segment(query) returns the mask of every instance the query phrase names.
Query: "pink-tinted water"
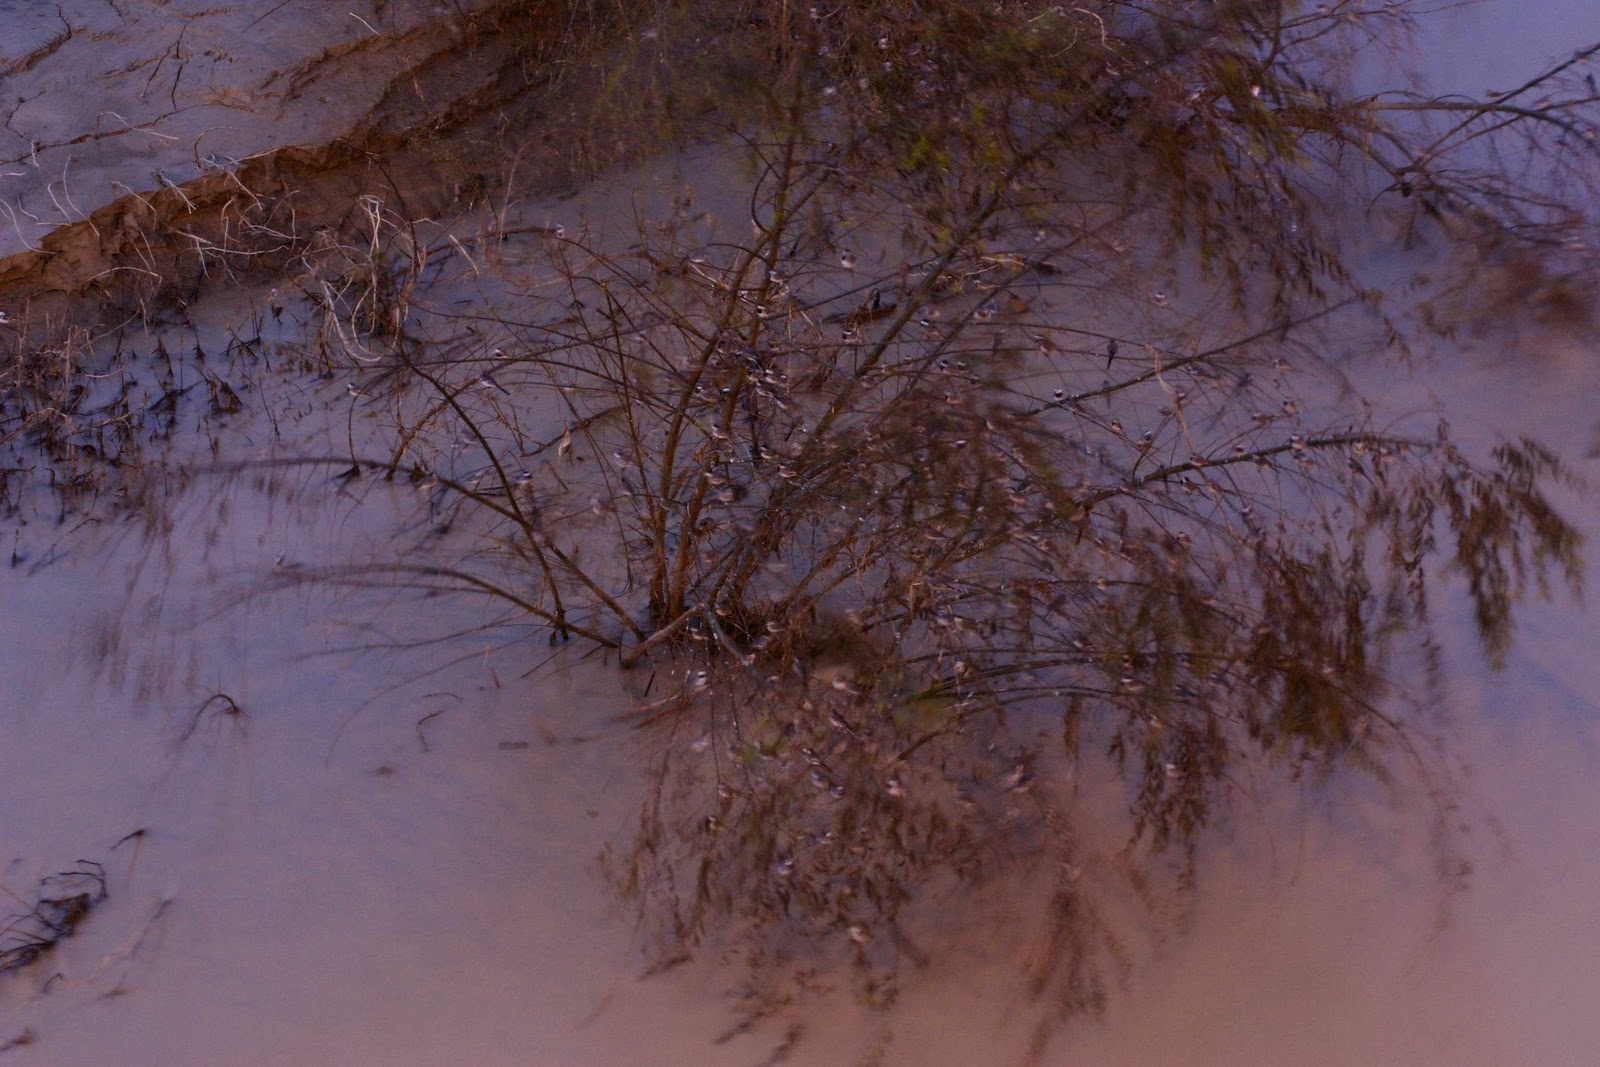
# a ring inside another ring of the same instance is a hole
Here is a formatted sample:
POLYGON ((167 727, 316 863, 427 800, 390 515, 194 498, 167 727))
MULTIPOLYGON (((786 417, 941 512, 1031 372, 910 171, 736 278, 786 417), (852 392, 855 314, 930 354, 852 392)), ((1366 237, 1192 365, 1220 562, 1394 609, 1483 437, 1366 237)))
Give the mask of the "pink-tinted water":
MULTIPOLYGON (((595 663, 523 677, 544 646, 488 650, 472 640, 381 655, 351 649, 473 627, 486 609, 469 601, 303 588, 218 611, 216 591, 272 569, 392 543, 408 502, 380 489, 355 513, 333 483, 307 475, 292 506, 244 491, 191 493, 155 561, 130 530, 82 531, 52 566, 0 570, 0 891, 27 900, 39 878, 85 857, 105 861, 115 894, 43 968, 0 979, 0 1046, 27 1031, 33 1040, 0 1053, 18 1064, 743 1064, 760 1062, 781 1038, 781 1027, 713 1045, 733 1014, 716 968, 687 969, 641 983, 630 924, 606 898, 592 865, 599 846, 635 817, 640 776, 634 737, 608 721, 626 706, 613 674, 595 663), (180 743, 199 706, 225 692, 245 715, 207 717, 180 743)), ((1045 1062, 1100 1064, 1586 1064, 1600 1059, 1600 1022, 1589 1007, 1600 984, 1599 633, 1583 607, 1560 601, 1529 606, 1507 669, 1494 674, 1474 658, 1464 624, 1447 623, 1456 698, 1451 749, 1465 766, 1473 875, 1462 893, 1443 893, 1423 825, 1379 805, 1308 821, 1284 802, 1239 807, 1232 832, 1207 855, 1190 920, 1129 948, 1132 966, 1103 1020, 1075 1023, 1048 1045, 1045 1062)), ((1028 1044, 1012 940, 971 942, 912 977, 904 1004, 885 1019, 831 1002, 798 1011, 808 1033, 790 1062, 823 1065, 858 1061, 890 1034, 881 1062, 936 1065, 1012 1062, 1028 1044)), ((1465 440, 1531 431, 1574 459, 1591 444, 1600 362, 1590 339, 1542 336, 1470 347, 1407 379, 1380 383, 1399 407, 1442 407, 1465 440)), ((1449 12, 1423 42, 1431 76, 1478 89, 1600 34, 1600 14, 1581 0, 1449 12)), ((1595 501, 1570 502, 1587 530, 1600 530, 1595 501)))

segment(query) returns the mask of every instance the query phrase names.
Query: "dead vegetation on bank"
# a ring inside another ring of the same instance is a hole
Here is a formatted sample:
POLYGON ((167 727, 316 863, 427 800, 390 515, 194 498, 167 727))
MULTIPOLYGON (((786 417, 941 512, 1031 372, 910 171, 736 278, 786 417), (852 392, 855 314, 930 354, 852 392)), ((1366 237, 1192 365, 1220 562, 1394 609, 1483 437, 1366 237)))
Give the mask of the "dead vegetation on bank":
MULTIPOLYGON (((343 133, 320 144, 276 146, 240 159, 195 156, 199 177, 135 190, 49 232, 36 247, 0 260, 0 299, 9 318, 3 329, 30 337, 64 320, 109 331, 133 323, 170 322, 206 287, 282 275, 309 248, 359 237, 367 222, 363 199, 375 195, 407 219, 441 218, 483 204, 490 195, 523 197, 570 189, 606 167, 680 136, 687 116, 665 116, 659 73, 632 65, 643 11, 596 0, 554 4, 517 0, 491 0, 457 7, 401 35, 376 34, 331 47, 272 77, 259 91, 285 108, 318 93, 349 91, 368 101, 343 133), (345 85, 357 73, 369 83, 345 85), (376 69, 382 84, 369 84, 376 69)), ((677 73, 671 86, 675 106, 703 112, 722 85, 677 73)))
MULTIPOLYGON (((590 172, 565 152, 526 150, 512 164, 506 144, 526 141, 541 148, 576 137, 571 116, 547 105, 568 79, 594 77, 589 67, 572 74, 627 26, 616 11, 503 0, 458 8, 401 36, 377 34, 330 48, 277 75, 263 89, 286 105, 310 93, 348 91, 352 71, 385 70, 383 84, 356 89, 369 102, 349 130, 326 144, 280 146, 240 159, 201 159, 198 178, 134 191, 48 233, 35 247, 0 260, 0 507, 16 516, 29 493, 43 488, 61 522, 99 502, 116 510, 139 506, 164 476, 155 447, 177 426, 179 411, 226 414, 240 405, 233 383, 205 367, 204 352, 168 352, 160 331, 191 326, 189 307, 208 291, 281 279, 286 290, 341 309, 382 294, 382 280, 360 274, 376 249, 344 256, 370 236, 374 204, 410 219, 434 218, 430 238, 449 231, 452 218, 479 206, 512 177, 523 196, 568 187, 590 172)), ((355 315, 361 328, 376 328, 368 306, 355 315)), ((258 337, 233 338, 260 356, 258 337)), ((46 47, 16 70, 50 57, 46 47)))

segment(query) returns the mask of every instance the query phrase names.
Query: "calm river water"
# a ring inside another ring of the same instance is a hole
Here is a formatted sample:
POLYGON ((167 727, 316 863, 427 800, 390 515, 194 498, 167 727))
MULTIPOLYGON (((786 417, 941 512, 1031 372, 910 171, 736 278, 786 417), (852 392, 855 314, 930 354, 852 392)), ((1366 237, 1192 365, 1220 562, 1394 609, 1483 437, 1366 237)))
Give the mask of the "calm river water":
MULTIPOLYGON (((595 854, 637 817, 641 780, 637 740, 610 720, 628 707, 612 673, 596 662, 527 677, 546 649, 442 634, 469 631, 488 617, 475 601, 308 587, 240 600, 229 595, 285 570, 348 558, 409 533, 414 489, 331 482, 324 473, 287 476, 273 495, 203 478, 176 500, 170 525, 107 524, 67 530, 41 519, 3 534, 19 561, 0 575, 0 896, 28 902, 40 878, 89 858, 104 863, 113 895, 42 968, 0 978, 0 1062, 23 1064, 750 1064, 764 1061, 782 1027, 712 1044, 733 1017, 722 974, 693 967, 641 982, 632 926, 599 885, 595 854), (211 715, 219 695, 241 713, 211 715)), ((1104 1019, 1071 1026, 1051 1045, 1045 1062, 1097 1064, 1588 1064, 1600 1046, 1600 893, 1600 629, 1580 604, 1530 603, 1506 669, 1492 673, 1475 656, 1463 621, 1444 625, 1456 699, 1451 749, 1464 765, 1473 872, 1465 891, 1445 895, 1427 849, 1426 826, 1380 811, 1308 821, 1268 803, 1205 861, 1193 913, 1181 929, 1130 947, 1133 965, 1104 1019)), ((1591 473, 1600 359, 1592 338, 1529 334, 1465 344, 1407 379, 1381 383, 1398 410, 1442 410, 1465 441, 1530 432, 1591 473)), ((1016 961, 977 948, 930 965, 886 1019, 834 1003, 801 1011, 809 1033, 790 1063, 853 1063, 881 1043, 884 1064, 1008 1063, 1027 1046, 1012 1016, 1016 961)), ((1446 11, 1423 38, 1427 77, 1443 85, 1488 89, 1600 35, 1600 11, 1588 0, 1505 1, 1476 11, 1446 11)), ((362 434, 373 413, 328 384, 261 377, 226 431, 254 459, 288 452, 262 411, 293 412, 294 450, 362 434)), ((261 294, 219 293, 197 306, 198 336, 217 342, 261 294)), ((1571 498, 1571 514, 1600 546, 1600 503, 1571 498)), ((102 152, 94 165, 109 174, 121 163, 102 152)))

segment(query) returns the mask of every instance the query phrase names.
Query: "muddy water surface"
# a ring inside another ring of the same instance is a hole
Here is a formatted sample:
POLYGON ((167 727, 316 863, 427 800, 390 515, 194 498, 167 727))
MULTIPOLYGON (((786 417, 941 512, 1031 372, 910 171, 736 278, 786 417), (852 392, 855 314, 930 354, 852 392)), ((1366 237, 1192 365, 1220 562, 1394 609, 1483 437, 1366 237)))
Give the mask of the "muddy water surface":
MULTIPOLYGON (((15 1063, 643 1064, 760 1062, 781 1040, 783 1024, 713 1045, 734 1016, 715 968, 686 968, 641 983, 631 925, 602 890, 593 859, 637 814, 641 741, 613 719, 631 705, 613 670, 591 660, 529 675, 551 653, 542 640, 474 630, 493 616, 466 598, 295 585, 265 593, 287 572, 396 550, 448 559, 460 546, 419 529, 419 489, 294 468, 260 489, 249 476, 200 475, 151 515, 109 518, 69 531, 44 510, 7 535, 16 560, 0 577, 0 891, 27 902, 41 878, 86 858, 105 864, 113 896, 39 968, 0 978, 0 1045, 15 1063)), ((1455 684, 1452 748, 1465 767, 1473 876, 1459 893, 1442 888, 1424 827, 1377 804, 1307 824, 1295 801, 1239 805, 1235 833, 1206 860, 1192 915, 1159 938, 1131 944, 1132 966, 1105 1019, 1070 1027, 1049 1048, 1048 1063, 1587 1064, 1600 1037, 1589 1003, 1600 977, 1600 793, 1600 665, 1591 617, 1562 601, 1530 607, 1505 671, 1482 668, 1462 620, 1445 626, 1455 684)), ((33 8, 3 55, 17 100, 51 89, 52 63, 136 64, 169 98, 209 86, 188 115, 226 107, 226 70, 249 70, 258 87, 301 59, 306 36, 271 34, 255 67, 239 49, 278 18, 319 18, 320 46, 400 32, 398 4, 366 13, 287 7, 211 16, 127 2, 109 13, 66 13, 101 52, 77 53, 79 33, 49 52, 58 23, 33 8), (135 49, 185 32, 197 66, 166 74, 186 52, 135 49), (217 39, 200 39, 206 18, 232 19, 217 39)), ((1013 955, 971 943, 915 976, 903 1005, 885 1019, 829 1001, 799 1011, 807 1035, 791 1062, 844 1063, 880 1048, 883 1063, 994 1063, 1026 1048, 1013 955)), ((1443 408, 1467 441, 1532 431, 1572 458, 1590 445, 1600 368, 1589 341, 1546 336, 1477 345, 1386 389, 1400 408, 1443 408)), ((190 412, 174 451, 204 457, 215 438, 233 460, 313 454, 370 432, 383 407, 291 367, 297 308, 276 325, 277 363, 240 356, 226 371, 247 402, 235 415, 190 412)), ((19 146, 10 153, 18 249, 129 188, 155 190, 146 156, 19 146)), ((347 121, 334 93, 295 112, 304 128, 226 115, 230 153, 317 139, 347 121)), ((188 336, 215 352, 276 298, 249 290, 213 296, 192 308, 188 336)), ((154 88, 116 107, 131 132, 81 143, 193 144, 200 131, 148 110, 154 88)), ((1490 12, 1460 23, 1447 54, 1475 64, 1531 17, 1523 8, 1507 23, 1490 12)), ((25 140, 61 142, 103 128, 35 103, 15 112, 25 140)), ((1529 37, 1526 59, 1563 47, 1588 8, 1549 0, 1550 36, 1529 37)), ((530 223, 574 217, 569 201, 528 206, 530 223)), ((1572 500, 1573 517, 1600 531, 1594 500, 1572 500)), ((459 262, 449 274, 466 294, 476 282, 459 262)))

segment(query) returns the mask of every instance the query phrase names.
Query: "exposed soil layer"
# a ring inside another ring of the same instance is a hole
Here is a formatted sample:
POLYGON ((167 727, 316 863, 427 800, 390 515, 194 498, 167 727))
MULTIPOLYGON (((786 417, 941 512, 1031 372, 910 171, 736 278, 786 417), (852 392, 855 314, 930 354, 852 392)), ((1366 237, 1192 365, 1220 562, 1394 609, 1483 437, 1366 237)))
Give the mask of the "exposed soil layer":
MULTIPOLYGON (((93 132, 13 149, 4 163, 48 177, 48 154, 93 145, 107 170, 121 163, 121 175, 105 185, 122 193, 85 213, 64 179, 47 180, 32 198, 62 201, 63 223, 36 237, 19 225, 12 234, 28 246, 0 260, 0 304, 25 335, 64 322, 110 324, 183 309, 205 284, 283 271, 330 232, 346 232, 368 218, 368 196, 409 220, 428 218, 505 193, 513 171, 518 194, 562 188, 575 177, 571 153, 518 150, 571 135, 572 118, 540 105, 561 72, 537 62, 543 47, 570 40, 576 26, 563 5, 499 1, 439 10, 396 31, 340 40, 248 84, 213 90, 207 107, 243 108, 272 122, 261 138, 232 154, 209 153, 208 131, 163 132, 192 106, 173 93, 167 110, 125 128, 102 131, 92 117, 78 116, 93 132), (107 145, 125 146, 132 131, 155 134, 170 150, 142 188, 133 189, 141 158, 112 158, 107 145)), ((80 35, 71 29, 8 63, 8 71, 49 80, 48 68, 72 49, 80 35)), ((589 48, 602 47, 604 28, 583 25, 589 48)), ((14 218, 31 213, 22 194, 5 207, 14 218)), ((192 14, 188 28, 204 26, 210 13, 192 14)), ((126 64, 140 70, 153 61, 148 57, 126 64)), ((154 62, 171 60, 172 47, 154 62)))

